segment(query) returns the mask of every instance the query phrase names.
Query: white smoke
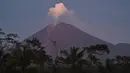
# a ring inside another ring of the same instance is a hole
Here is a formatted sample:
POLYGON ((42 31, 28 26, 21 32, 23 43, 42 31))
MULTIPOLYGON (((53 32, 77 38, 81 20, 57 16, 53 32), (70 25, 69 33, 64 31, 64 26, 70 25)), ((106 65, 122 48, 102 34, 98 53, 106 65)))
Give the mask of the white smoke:
POLYGON ((58 20, 59 17, 64 15, 67 14, 72 14, 73 12, 67 9, 63 3, 57 3, 59 4, 55 4, 55 7, 49 8, 49 10, 48 15, 54 17, 55 21, 59 21, 58 20))
POLYGON ((82 24, 82 20, 81 22, 77 17, 77 15, 73 12, 75 11, 69 10, 67 9, 63 3, 59 3, 55 4, 55 7, 49 8, 49 10, 48 15, 55 18, 53 20, 55 21, 52 23, 57 24, 57 22, 63 22, 74 25, 75 26, 81 29, 82 30, 86 30, 86 29, 85 25, 86 26, 83 22, 82 24))

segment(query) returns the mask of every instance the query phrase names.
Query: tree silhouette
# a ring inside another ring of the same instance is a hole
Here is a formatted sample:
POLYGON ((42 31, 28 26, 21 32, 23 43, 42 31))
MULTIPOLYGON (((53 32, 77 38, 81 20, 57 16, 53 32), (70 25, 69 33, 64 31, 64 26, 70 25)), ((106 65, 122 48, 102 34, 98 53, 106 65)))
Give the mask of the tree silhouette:
MULTIPOLYGON (((77 66, 80 65, 81 66, 83 59, 84 52, 85 50, 84 49, 80 51, 80 48, 72 47, 70 48, 70 52, 66 51, 68 50, 63 50, 61 51, 62 57, 58 57, 58 61, 57 59, 58 63, 67 64, 68 66, 71 65, 70 69, 71 67, 71 73, 75 73, 79 71, 75 71, 77 70, 77 68, 81 68, 77 66)), ((78 69, 78 70, 79 70, 80 69, 78 69)))
POLYGON ((60 52, 61 54, 60 56, 56 57, 55 62, 55 64, 53 63, 54 61, 52 61, 52 57, 46 54, 45 49, 45 48, 42 43, 40 43, 36 38, 30 39, 32 40, 27 40, 20 42, 18 40, 19 36, 16 34, 10 33, 8 34, 2 31, 2 29, 0 29, 0 73, 67 73, 65 72, 72 73, 130 73, 130 56, 122 56, 118 55, 114 58, 111 58, 105 59, 105 62, 101 60, 100 56, 107 54, 111 53, 110 52, 107 46, 108 45, 102 44, 93 45, 86 47, 79 48, 77 47, 71 47, 70 50, 63 50, 60 52))
MULTIPOLYGON (((14 48, 14 46, 12 50, 11 48, 11 54, 10 52, 11 56, 7 59, 9 60, 5 63, 7 64, 5 68, 5 73, 11 72, 16 73, 14 72, 18 73, 16 72, 24 73, 32 72, 29 70, 33 70, 31 69, 36 70, 33 72, 40 73, 44 72, 44 64, 45 62, 48 63, 52 62, 52 60, 50 56, 48 56, 44 50, 44 46, 43 48, 41 44, 37 39, 33 39, 31 40, 27 40, 25 44, 17 44, 17 47, 14 48)), ((4 64, 3 62, 2 64, 4 64)))
POLYGON ((15 46, 13 45, 17 45, 15 44, 17 43, 15 39, 18 38, 17 34, 14 34, 10 33, 12 34, 7 34, 2 31, 2 29, 0 29, 0 73, 4 73, 4 71, 6 67, 8 59, 11 55, 9 51, 7 51, 15 46))
POLYGON ((107 45, 102 44, 98 44, 96 45, 92 45, 88 47, 84 47, 84 48, 87 52, 88 55, 87 58, 88 59, 92 62, 92 64, 96 65, 100 65, 101 64, 100 59, 96 56, 100 56, 105 54, 109 54, 109 50, 107 46, 107 45))

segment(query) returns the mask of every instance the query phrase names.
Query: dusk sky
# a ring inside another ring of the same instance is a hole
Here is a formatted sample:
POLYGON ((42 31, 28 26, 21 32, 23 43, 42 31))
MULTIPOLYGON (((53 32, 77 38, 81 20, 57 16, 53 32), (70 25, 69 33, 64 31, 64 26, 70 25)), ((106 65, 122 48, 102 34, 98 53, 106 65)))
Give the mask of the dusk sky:
MULTIPOLYGON (((130 0, 59 0, 63 2, 68 9, 73 11, 79 21, 85 24, 84 29, 84 31, 103 40, 116 44, 117 43, 130 43, 130 0)), ((48 10, 50 7, 54 7, 58 0, 0 0, 0 28, 1 28, 6 32, 11 32, 19 34, 21 40, 22 40, 33 34, 38 31, 44 28, 47 24, 49 22, 48 17, 48 10)), ((80 24, 76 24, 79 25, 80 27, 80 24)))

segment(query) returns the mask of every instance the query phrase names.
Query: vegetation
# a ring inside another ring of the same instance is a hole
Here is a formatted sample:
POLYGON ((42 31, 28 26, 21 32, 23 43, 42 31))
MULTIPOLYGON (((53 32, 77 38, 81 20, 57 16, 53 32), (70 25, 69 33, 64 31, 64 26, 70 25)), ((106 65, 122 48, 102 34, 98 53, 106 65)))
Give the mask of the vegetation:
POLYGON ((102 59, 101 56, 107 54, 109 54, 109 50, 107 46, 108 45, 100 44, 94 45, 87 47, 77 48, 79 47, 71 47, 70 50, 61 50, 61 56, 57 56, 55 60, 52 60, 52 57, 46 54, 45 49, 45 48, 37 39, 27 40, 22 42, 22 43, 17 40, 17 38, 19 38, 17 34, 7 34, 2 31, 2 29, 0 29, 0 73, 130 73, 130 57, 126 56, 117 56, 114 58, 110 59, 106 59, 106 61, 105 62, 100 59, 102 59))

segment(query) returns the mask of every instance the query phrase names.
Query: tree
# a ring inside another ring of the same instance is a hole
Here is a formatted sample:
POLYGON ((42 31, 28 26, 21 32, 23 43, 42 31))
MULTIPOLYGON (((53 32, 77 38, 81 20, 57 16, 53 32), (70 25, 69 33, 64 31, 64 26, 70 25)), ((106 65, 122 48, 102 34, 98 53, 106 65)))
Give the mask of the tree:
MULTIPOLYGON (((71 65, 71 73, 75 73, 80 71, 78 71, 79 69, 78 68, 81 68, 82 64, 84 53, 85 50, 83 49, 83 50, 80 50, 80 48, 72 47, 70 48, 70 52, 67 51, 67 50, 63 50, 61 51, 62 57, 58 57, 58 60, 57 60, 59 63, 62 63, 62 64, 67 64, 68 66, 71 65), (78 67, 78 64, 80 67, 78 67)), ((81 71, 80 72, 81 72, 81 71)))
POLYGON ((109 54, 110 51, 109 50, 107 46, 108 45, 102 44, 98 44, 96 45, 92 45, 88 47, 84 47, 84 48, 86 51, 85 58, 86 56, 86 63, 87 61, 88 68, 93 69, 93 71, 91 72, 98 71, 97 69, 99 69, 100 73, 104 68, 103 65, 100 59, 102 59, 100 57, 105 54, 109 54))
POLYGON ((98 44, 96 45, 92 45, 88 47, 84 47, 85 50, 86 48, 87 54, 88 54, 87 59, 91 61, 92 64, 96 66, 101 65, 100 59, 96 56, 100 56, 105 54, 109 54, 110 51, 109 50, 107 46, 108 45, 102 44, 98 44))
POLYGON ((45 47, 43 47, 41 43, 35 38, 32 40, 27 40, 27 45, 28 43, 29 47, 34 55, 35 57, 34 61, 32 62, 36 64, 37 64, 38 68, 39 68, 39 72, 42 73, 40 72, 44 72, 44 64, 47 63, 51 63, 52 61, 52 60, 51 56, 47 55, 45 51, 44 52, 45 47))
POLYGON ((45 51, 44 52, 45 47, 43 47, 41 43, 40 44, 39 40, 35 39, 35 38, 31 40, 27 40, 23 42, 20 42, 17 40, 18 36, 17 34, 12 34, 14 33, 7 34, 2 31, 2 29, 0 29, 0 73, 7 73, 11 72, 16 73, 26 73, 30 72, 31 69, 32 71, 32 67, 34 71, 32 72, 40 73, 44 72, 44 64, 46 63, 48 64, 52 62, 52 60, 51 56, 47 55, 45 51))
POLYGON ((123 73, 130 73, 130 57, 128 56, 118 56, 120 55, 116 56, 115 62, 114 60, 117 70, 118 69, 123 73))
POLYGON ((17 41, 14 39, 18 38, 17 34, 14 34, 10 33, 12 34, 7 34, 2 31, 2 29, 0 29, 0 73, 4 73, 4 70, 6 67, 8 59, 11 55, 9 51, 7 50, 11 49, 15 44, 16 46, 17 41))

